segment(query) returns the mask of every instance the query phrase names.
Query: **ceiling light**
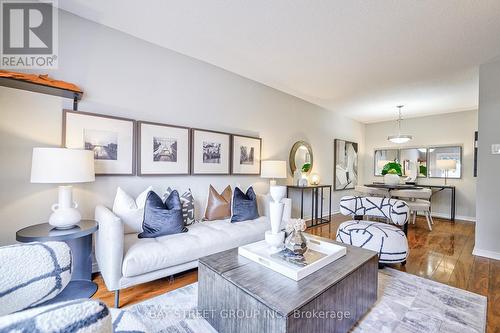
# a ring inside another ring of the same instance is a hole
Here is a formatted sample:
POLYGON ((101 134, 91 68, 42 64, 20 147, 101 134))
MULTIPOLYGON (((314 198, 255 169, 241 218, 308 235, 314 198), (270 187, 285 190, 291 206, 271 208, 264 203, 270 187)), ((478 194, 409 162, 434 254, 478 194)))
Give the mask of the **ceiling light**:
POLYGON ((388 136, 388 140, 394 143, 399 144, 405 143, 413 139, 414 138, 410 135, 401 134, 401 124, 402 118, 401 113, 401 109, 404 105, 399 105, 397 106, 398 110, 398 121, 397 119, 398 127, 398 133, 399 134, 395 135, 388 136))

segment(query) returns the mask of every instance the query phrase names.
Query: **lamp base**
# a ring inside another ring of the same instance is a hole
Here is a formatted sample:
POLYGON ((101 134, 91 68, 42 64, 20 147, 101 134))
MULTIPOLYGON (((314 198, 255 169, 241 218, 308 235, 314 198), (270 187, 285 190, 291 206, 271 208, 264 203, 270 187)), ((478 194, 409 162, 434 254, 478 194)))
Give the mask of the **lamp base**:
POLYGON ((49 219, 49 224, 59 229, 68 229, 74 227, 81 219, 81 215, 79 211, 75 208, 61 208, 54 211, 51 215, 49 219))
POLYGON ((71 228, 81 220, 81 213, 77 210, 78 204, 72 200, 72 186, 59 186, 58 198, 59 200, 57 204, 52 205, 52 213, 49 219, 49 224, 59 229, 67 229, 71 228))

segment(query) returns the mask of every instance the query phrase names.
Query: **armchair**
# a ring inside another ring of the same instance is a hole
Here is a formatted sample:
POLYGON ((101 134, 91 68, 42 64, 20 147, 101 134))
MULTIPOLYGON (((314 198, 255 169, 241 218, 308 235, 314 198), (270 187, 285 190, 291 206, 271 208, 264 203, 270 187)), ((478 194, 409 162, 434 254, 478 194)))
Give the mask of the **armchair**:
POLYGON ((71 279, 71 250, 64 242, 29 243, 0 247, 0 332, 110 332, 112 328, 111 317, 108 309, 102 302, 87 300, 76 300, 45 305, 64 289, 71 279))

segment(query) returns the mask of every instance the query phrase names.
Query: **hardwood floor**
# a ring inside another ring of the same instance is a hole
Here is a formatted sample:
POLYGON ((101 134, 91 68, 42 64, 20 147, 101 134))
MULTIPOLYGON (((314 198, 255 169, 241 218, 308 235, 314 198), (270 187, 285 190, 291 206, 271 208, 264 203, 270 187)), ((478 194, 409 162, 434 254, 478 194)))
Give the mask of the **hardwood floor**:
MULTIPOLYGON (((436 218, 432 233, 428 229, 424 218, 418 218, 416 225, 410 224, 408 234, 410 253, 406 266, 394 265, 390 267, 459 288, 483 295, 488 297, 487 333, 500 333, 500 261, 479 257, 471 255, 474 244, 474 223, 459 221, 455 223, 436 218)), ((120 295, 122 307, 127 306, 187 285, 197 281, 197 269, 176 275, 173 279, 166 278, 132 287, 121 291, 120 295)), ((349 218, 339 215, 334 215, 331 224, 307 229, 310 233, 324 237, 335 238, 335 234, 339 224, 349 218)), ((99 298, 111 307, 113 304, 114 294, 107 291, 101 276, 97 274, 94 279, 99 288, 93 298, 99 298)))

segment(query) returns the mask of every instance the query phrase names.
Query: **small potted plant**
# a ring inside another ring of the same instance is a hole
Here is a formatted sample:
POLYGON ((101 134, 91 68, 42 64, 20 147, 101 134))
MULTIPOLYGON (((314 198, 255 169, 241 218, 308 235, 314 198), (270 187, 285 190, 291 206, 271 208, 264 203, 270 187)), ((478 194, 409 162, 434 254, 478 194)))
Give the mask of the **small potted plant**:
POLYGON ((400 182, 400 178, 402 175, 402 169, 400 164, 396 162, 388 162, 384 167, 382 171, 382 175, 384 176, 384 183, 387 185, 398 185, 400 182))

